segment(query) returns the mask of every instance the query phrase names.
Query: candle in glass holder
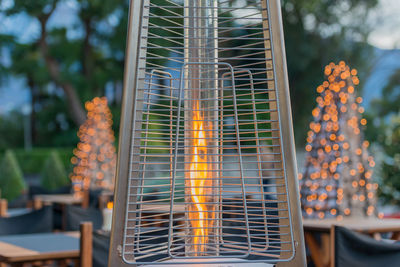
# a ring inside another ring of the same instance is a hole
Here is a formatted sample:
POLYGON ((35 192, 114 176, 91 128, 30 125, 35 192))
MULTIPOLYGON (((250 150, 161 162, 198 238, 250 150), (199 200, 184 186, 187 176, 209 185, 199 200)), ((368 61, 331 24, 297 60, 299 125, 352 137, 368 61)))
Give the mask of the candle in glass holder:
POLYGON ((111 231, 112 223, 113 204, 113 202, 109 202, 108 201, 107 206, 102 212, 103 216, 103 221, 102 230, 107 231, 111 231))

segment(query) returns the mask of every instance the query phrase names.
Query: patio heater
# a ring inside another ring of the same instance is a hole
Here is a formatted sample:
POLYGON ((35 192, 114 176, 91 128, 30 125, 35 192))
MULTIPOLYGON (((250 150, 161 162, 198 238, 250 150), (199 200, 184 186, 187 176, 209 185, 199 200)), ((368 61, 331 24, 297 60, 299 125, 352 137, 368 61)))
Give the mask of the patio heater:
POLYGON ((120 138, 109 266, 158 266, 199 264, 197 266, 232 266, 251 263, 296 266, 305 265, 304 247, 297 180, 297 175, 280 8, 278 0, 254 0, 242 1, 208 0, 145 0, 131 2, 120 138))

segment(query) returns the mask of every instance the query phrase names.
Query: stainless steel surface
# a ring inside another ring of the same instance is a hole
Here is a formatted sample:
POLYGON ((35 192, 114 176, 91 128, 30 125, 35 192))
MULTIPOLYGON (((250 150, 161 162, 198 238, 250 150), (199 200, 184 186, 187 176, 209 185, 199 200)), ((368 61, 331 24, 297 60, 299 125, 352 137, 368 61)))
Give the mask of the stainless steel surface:
POLYGON ((142 265, 185 264, 191 259, 198 264, 258 262, 278 263, 294 261, 304 265, 304 248, 297 204, 298 198, 293 138, 283 45, 274 52, 274 46, 283 42, 279 15, 269 15, 270 8, 279 13, 277 1, 242 1, 208 0, 181 1, 169 0, 148 0, 134 6, 140 9, 131 11, 131 17, 141 14, 140 25, 129 25, 138 28, 127 42, 137 41, 136 51, 128 51, 137 57, 135 69, 127 68, 125 88, 124 113, 126 117, 122 122, 130 125, 121 127, 119 164, 118 183, 116 194, 117 203, 115 207, 111 256, 115 264, 119 261, 115 255, 118 248, 124 263, 142 265), (278 40, 271 41, 273 35, 278 40), (130 138, 126 135, 130 128, 130 138))

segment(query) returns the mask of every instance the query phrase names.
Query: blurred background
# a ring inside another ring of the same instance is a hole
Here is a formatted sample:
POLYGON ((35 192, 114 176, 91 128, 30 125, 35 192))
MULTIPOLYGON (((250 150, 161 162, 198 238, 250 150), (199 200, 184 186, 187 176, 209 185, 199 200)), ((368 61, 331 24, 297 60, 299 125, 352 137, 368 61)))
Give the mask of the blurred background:
MULTIPOLYGON (((77 131, 86 119, 85 103, 95 97, 106 96, 113 119, 113 130, 118 138, 121 104, 125 46, 129 0, 0 0, 0 161, 12 150, 27 185, 37 184, 48 168, 54 168, 54 164, 45 163, 51 156, 62 166, 50 175, 68 176, 73 167, 71 161, 73 150, 79 142, 77 131)), ((380 184, 379 195, 381 204, 389 204, 394 211, 400 203, 400 29, 400 4, 398 0, 343 0, 337 1, 315 0, 282 0, 282 6, 295 135, 300 171, 304 164, 304 149, 317 93, 316 89, 324 80, 324 67, 331 62, 337 63, 343 59, 352 68, 357 69, 360 83, 356 88, 357 94, 363 97, 364 115, 368 122, 364 129, 365 138, 371 142, 371 152, 377 161, 373 178, 380 184)), ((0 168, 0 180, 5 177, 4 168, 0 168)))

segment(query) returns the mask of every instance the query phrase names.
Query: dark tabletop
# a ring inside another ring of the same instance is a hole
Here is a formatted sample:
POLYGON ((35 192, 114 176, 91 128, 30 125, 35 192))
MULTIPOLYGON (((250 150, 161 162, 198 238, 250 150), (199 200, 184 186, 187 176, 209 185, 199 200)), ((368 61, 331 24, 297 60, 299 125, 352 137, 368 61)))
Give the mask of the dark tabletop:
POLYGON ((46 233, 34 234, 18 235, 0 236, 0 258, 10 262, 17 261, 21 262, 26 261, 30 261, 39 259, 46 260, 44 259, 69 258, 79 257, 80 242, 79 237, 79 232, 70 232, 68 233, 46 233))

